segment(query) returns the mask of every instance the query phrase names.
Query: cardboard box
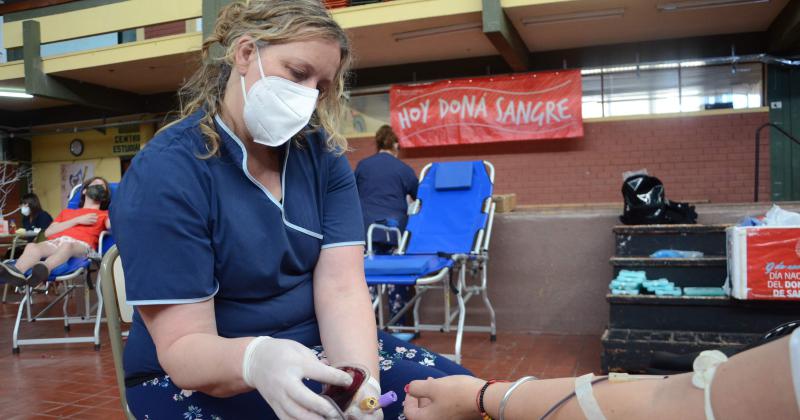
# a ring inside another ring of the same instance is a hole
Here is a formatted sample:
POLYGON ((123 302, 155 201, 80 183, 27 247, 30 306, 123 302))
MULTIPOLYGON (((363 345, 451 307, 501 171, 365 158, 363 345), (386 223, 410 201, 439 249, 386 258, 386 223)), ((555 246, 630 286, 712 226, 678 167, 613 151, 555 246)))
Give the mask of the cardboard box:
POLYGON ((499 213, 504 213, 513 211, 516 205, 516 194, 512 193, 510 194, 499 194, 493 196, 493 200, 496 204, 495 211, 499 213))
POLYGON ((731 288, 731 294, 735 299, 752 300, 800 300, 800 227, 731 227, 726 230, 727 239, 728 277, 731 288))

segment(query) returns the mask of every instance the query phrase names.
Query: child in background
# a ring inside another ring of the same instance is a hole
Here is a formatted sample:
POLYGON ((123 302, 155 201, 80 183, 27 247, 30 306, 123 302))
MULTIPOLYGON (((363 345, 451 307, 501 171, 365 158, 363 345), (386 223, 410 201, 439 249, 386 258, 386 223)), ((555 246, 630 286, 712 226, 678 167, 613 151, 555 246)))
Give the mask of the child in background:
POLYGON ((36 285, 47 280, 51 271, 73 257, 86 257, 92 249, 97 248, 100 232, 111 228, 107 210, 110 197, 108 182, 103 177, 95 177, 84 182, 81 192, 80 209, 64 209, 44 232, 48 241, 28 244, 16 263, 0 263, 0 279, 14 286, 36 285), (25 273, 30 269, 32 273, 26 277, 25 273))

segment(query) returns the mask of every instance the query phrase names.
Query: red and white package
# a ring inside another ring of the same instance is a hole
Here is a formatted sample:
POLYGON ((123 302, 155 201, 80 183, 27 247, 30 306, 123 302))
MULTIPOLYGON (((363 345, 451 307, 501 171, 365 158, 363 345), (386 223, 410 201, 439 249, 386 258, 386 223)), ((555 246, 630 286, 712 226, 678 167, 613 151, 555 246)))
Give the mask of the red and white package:
POLYGON ((732 296, 737 299, 752 300, 800 300, 800 227, 732 227, 727 229, 728 272, 732 296))

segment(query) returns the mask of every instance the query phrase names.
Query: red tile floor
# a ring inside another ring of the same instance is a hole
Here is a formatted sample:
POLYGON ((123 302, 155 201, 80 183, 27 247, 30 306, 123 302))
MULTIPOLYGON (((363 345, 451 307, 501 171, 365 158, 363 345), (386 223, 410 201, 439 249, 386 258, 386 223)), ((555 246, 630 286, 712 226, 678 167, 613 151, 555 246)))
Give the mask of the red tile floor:
MULTIPOLYGON (((94 351, 92 344, 77 344, 22 347, 21 354, 13 355, 11 337, 17 306, 13 303, 0 304, 0 419, 41 419, 64 418, 89 419, 123 419, 106 329, 102 331, 103 343, 100 351, 94 351)), ((499 332, 496 343, 489 342, 488 334, 465 334, 463 346, 463 364, 481 378, 514 378, 528 374, 544 378, 568 376, 590 372, 600 373, 600 336, 589 336, 510 333, 499 332)), ((49 321, 31 324, 23 323, 20 334, 23 338, 63 335, 63 323, 49 321)), ((429 332, 414 342, 437 352, 452 353, 454 335, 429 332)), ((74 325, 70 335, 91 335, 91 325, 74 325)), ((39 298, 35 307, 42 307, 46 299, 39 298)), ((9 301, 18 301, 18 296, 11 294, 9 301)))

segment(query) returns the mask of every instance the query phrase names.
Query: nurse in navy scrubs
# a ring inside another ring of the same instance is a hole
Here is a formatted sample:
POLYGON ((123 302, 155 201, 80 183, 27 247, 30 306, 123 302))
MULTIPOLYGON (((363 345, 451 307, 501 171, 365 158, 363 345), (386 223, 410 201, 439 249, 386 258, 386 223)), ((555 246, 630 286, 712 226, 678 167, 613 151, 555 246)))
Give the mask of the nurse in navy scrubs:
MULTIPOLYGON (((136 309, 124 359, 129 407, 138 419, 330 418, 338 415, 332 405, 318 394, 322 384, 349 385, 351 376, 328 365, 362 365, 372 377, 361 387, 357 400, 395 390, 402 402, 404 385, 414 379, 469 373, 443 357, 377 332, 363 273, 363 223, 353 174, 343 153, 347 143, 336 128, 343 102, 343 80, 351 58, 347 37, 318 0, 254 0, 229 4, 220 12, 213 35, 203 43, 204 63, 181 90, 181 120, 161 130, 136 157, 118 189, 112 216, 126 277, 127 299, 136 309), (210 60, 208 50, 218 43, 226 53, 223 59, 210 60)), ((403 408, 400 403, 369 413, 353 405, 346 414, 356 418, 398 418, 403 408)))

